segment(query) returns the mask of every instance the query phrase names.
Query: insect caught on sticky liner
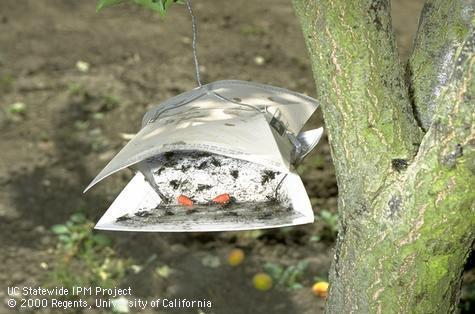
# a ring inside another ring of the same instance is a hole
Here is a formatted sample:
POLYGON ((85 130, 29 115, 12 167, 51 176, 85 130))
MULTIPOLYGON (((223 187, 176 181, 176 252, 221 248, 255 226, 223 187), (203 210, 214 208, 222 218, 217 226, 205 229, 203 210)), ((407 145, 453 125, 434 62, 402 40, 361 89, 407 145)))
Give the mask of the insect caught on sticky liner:
POLYGON ((239 175, 239 171, 237 170, 232 170, 230 173, 231 176, 235 179, 237 179, 239 175))
POLYGON ((172 188, 176 190, 177 189, 182 186, 182 185, 187 183, 188 181, 187 179, 183 180, 178 180, 174 179, 176 180, 171 180, 169 183, 170 186, 172 186, 172 188))
POLYGON ((198 184, 198 186, 196 190, 199 192, 203 192, 202 191, 211 189, 212 187, 211 185, 203 184, 198 184))
POLYGON ((117 218, 116 217, 116 222, 126 221, 131 219, 131 218, 128 214, 124 214, 126 215, 121 216, 117 218))
POLYGON ((164 167, 161 167, 154 172, 155 175, 160 176, 161 174, 165 169, 164 167))
POLYGON ((261 185, 263 185, 271 181, 272 180, 274 180, 276 175, 280 173, 275 171, 269 170, 264 170, 262 175, 261 178, 261 185))
POLYGON ((211 160, 211 164, 216 167, 217 167, 221 166, 221 162, 217 159, 214 157, 212 157, 211 160))
POLYGON ((196 169, 201 170, 202 170, 208 167, 208 162, 206 161, 201 162, 198 166, 195 166, 196 169))
POLYGON ((139 211, 135 213, 135 216, 140 217, 147 217, 152 215, 153 214, 149 211, 139 211))

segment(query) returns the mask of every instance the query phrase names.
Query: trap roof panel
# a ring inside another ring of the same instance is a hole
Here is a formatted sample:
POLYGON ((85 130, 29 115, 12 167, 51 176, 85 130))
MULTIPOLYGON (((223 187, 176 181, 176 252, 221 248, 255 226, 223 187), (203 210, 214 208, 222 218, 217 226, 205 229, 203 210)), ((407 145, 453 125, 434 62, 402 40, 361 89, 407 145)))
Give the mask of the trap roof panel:
POLYGON ((292 145, 287 133, 297 134, 318 106, 315 100, 309 97, 283 89, 271 86, 241 81, 218 81, 179 95, 168 100, 156 109, 148 112, 143 119, 143 128, 109 163, 96 177, 85 190, 85 191, 109 175, 158 154, 175 150, 199 150, 254 162, 283 171, 288 172, 292 158, 292 145))
POLYGON ((267 109, 271 114, 277 111, 280 112, 281 118, 289 131, 295 134, 299 133, 303 126, 318 107, 318 102, 314 99, 306 95, 288 90, 283 88, 252 82, 236 80, 223 80, 210 83, 203 86, 181 94, 167 100, 158 107, 151 110, 145 114, 141 126, 145 126, 149 121, 154 119, 170 109, 182 105, 195 101, 206 94, 213 94, 216 98, 220 98, 229 102, 244 106, 253 107, 263 111, 267 109))

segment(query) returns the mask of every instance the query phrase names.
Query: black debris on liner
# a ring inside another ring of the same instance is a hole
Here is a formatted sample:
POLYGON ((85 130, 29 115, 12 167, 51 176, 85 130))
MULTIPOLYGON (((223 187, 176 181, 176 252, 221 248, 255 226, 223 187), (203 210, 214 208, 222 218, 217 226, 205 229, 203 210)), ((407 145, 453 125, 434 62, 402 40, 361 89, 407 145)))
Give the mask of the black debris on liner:
POLYGON ((185 172, 192 166, 188 165, 182 165, 181 167, 181 171, 184 172, 185 172))
POLYGON ((150 211, 139 211, 135 213, 135 216, 140 217, 145 217, 150 216, 152 215, 150 211))
POLYGON ((181 182, 177 180, 171 180, 169 184, 174 188, 172 189, 176 189, 175 190, 179 188, 181 184, 181 182))
POLYGON ((196 168, 200 170, 201 170, 205 169, 208 165, 208 162, 207 161, 203 161, 203 162, 199 164, 196 168))
POLYGON ((261 178, 261 184, 263 185, 269 182, 270 181, 275 179, 276 174, 278 174, 279 173, 271 170, 264 170, 262 175, 261 178))
POLYGON ((163 171, 164 170, 166 169, 163 167, 161 167, 155 171, 154 174, 156 175, 160 175, 163 171))
POLYGON ((171 152, 166 152, 163 154, 166 159, 169 160, 174 156, 174 152, 170 151, 171 152))
POLYGON ((271 224, 283 224, 290 223, 294 220, 302 216, 302 214, 293 210, 287 205, 277 204, 270 202, 259 203, 253 202, 246 202, 242 203, 233 203, 228 207, 224 207, 220 204, 196 204, 191 208, 180 205, 167 205, 159 204, 155 209, 149 210, 150 214, 143 217, 135 216, 130 217, 126 215, 125 219, 117 221, 118 225, 140 227, 138 226, 165 225, 172 226, 175 228, 185 228, 193 225, 231 223, 238 223, 256 227, 271 224), (185 217, 193 217, 192 221, 185 217))
POLYGON ((177 165, 177 163, 176 159, 171 159, 163 165, 166 167, 171 168, 177 165))
POLYGON ((235 197, 231 196, 229 201, 224 204, 221 204, 221 207, 224 208, 228 208, 233 207, 231 206, 237 203, 237 202, 235 197))
POLYGON ((228 216, 232 216, 237 217, 240 215, 236 212, 232 211, 227 211, 229 212, 224 213, 224 215, 228 216))
POLYGON ((195 152, 195 153, 198 158, 202 158, 209 157, 212 155, 210 153, 202 151, 198 151, 200 152, 195 152))
POLYGON ((218 195, 228 193, 234 196, 238 202, 268 202, 267 196, 275 195, 275 190, 284 175, 279 172, 269 170, 265 171, 265 167, 248 161, 236 159, 216 154, 210 154, 192 150, 190 151, 176 151, 173 156, 166 158, 164 153, 154 157, 153 161, 156 165, 155 170, 152 166, 155 182, 161 193, 170 197, 171 203, 177 205, 177 199, 179 195, 189 196, 194 195, 196 199, 196 203, 205 204, 218 195), (169 163, 175 165, 170 167, 169 163))
POLYGON ((116 222, 120 222, 130 220, 131 218, 128 214, 124 214, 126 215, 121 216, 117 218, 116 217, 116 222))
POLYGON ((270 195, 272 196, 267 195, 266 198, 267 198, 269 203, 273 204, 277 204, 278 203, 278 199, 274 196, 276 195, 270 195))
POLYGON ((260 220, 266 220, 271 218, 272 216, 272 212, 268 211, 266 212, 261 213, 256 217, 260 220))
POLYGON ((197 191, 201 192, 202 191, 207 190, 213 187, 211 185, 203 184, 198 184, 197 191))
POLYGON ((217 167, 221 166, 221 162, 215 158, 213 156, 211 159, 211 164, 215 166, 216 167, 217 167))

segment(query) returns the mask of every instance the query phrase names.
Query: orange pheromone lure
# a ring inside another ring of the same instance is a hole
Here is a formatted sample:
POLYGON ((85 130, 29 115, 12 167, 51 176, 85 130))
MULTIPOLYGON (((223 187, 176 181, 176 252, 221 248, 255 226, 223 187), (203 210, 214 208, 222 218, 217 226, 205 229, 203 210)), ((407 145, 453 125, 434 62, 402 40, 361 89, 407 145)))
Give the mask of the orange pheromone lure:
POLYGON ((213 203, 222 204, 226 204, 230 202, 231 198, 229 194, 228 193, 224 193, 224 194, 219 195, 215 197, 212 201, 213 203))
POLYGON ((179 204, 185 206, 189 207, 193 206, 194 202, 191 199, 184 195, 180 195, 177 200, 179 204))

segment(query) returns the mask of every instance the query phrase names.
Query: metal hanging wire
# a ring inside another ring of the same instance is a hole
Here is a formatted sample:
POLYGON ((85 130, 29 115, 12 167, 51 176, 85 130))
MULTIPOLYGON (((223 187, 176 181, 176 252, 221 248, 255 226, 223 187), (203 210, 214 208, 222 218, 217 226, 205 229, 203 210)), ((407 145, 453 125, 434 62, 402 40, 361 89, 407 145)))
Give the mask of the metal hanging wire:
POLYGON ((202 85, 200 77, 200 70, 197 55, 196 48, 197 30, 196 21, 196 17, 194 14, 192 6, 191 0, 187 0, 186 3, 188 11, 191 17, 192 27, 192 50, 195 68, 195 74, 197 83, 200 88, 202 85))

